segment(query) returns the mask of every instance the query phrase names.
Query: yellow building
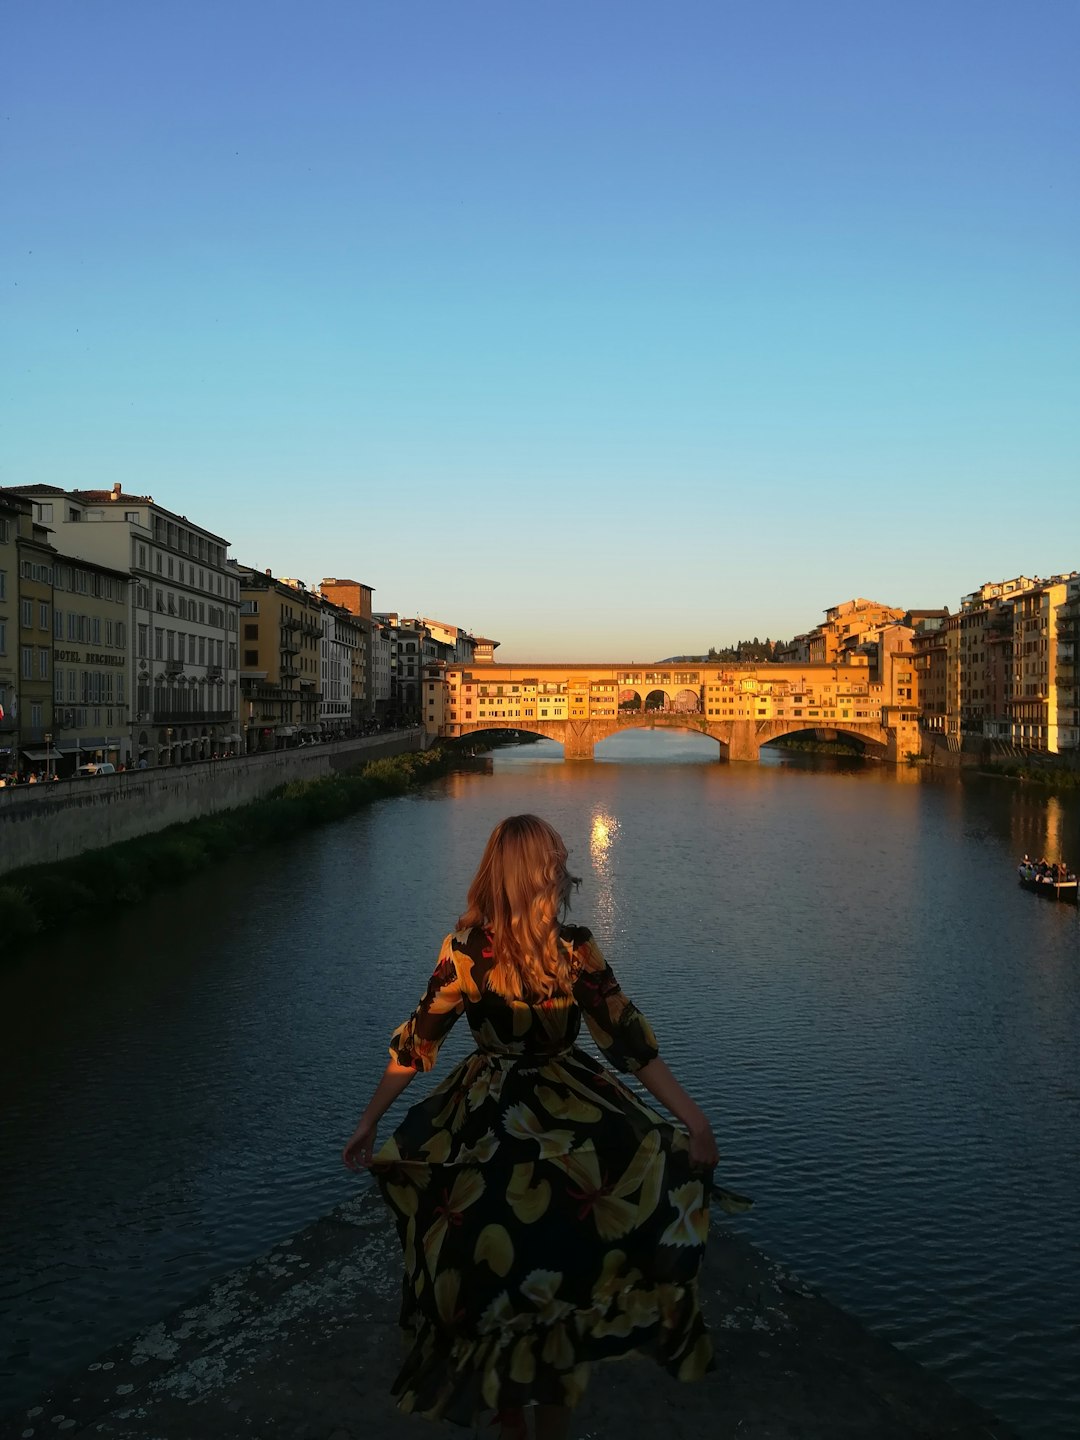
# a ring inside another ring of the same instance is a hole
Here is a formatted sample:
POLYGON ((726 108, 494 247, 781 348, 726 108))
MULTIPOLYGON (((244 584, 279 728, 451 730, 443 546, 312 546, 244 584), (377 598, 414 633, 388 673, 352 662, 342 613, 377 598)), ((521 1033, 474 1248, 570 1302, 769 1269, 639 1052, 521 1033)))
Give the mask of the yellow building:
POLYGON ((72 774, 81 762, 96 761, 129 765, 141 758, 131 754, 127 720, 131 691, 128 654, 129 574, 82 559, 57 554, 53 564, 53 697, 52 751, 57 758, 56 771, 63 776, 72 774))
POLYGON ((297 581, 275 578, 272 573, 236 565, 240 586, 240 666, 244 744, 246 752, 291 747, 318 733, 319 714, 320 641, 323 629, 320 597, 297 581))
POLYGON ((1065 656, 1073 655, 1068 608, 1080 593, 1080 577, 1074 572, 1043 581, 1013 601, 1013 659, 1012 692, 1007 707, 1012 722, 1012 743, 1024 749, 1057 754, 1072 744, 1072 678, 1068 665, 1063 665, 1059 652, 1063 647, 1065 656), (1061 624, 1063 607, 1066 613, 1064 630, 1061 624), (1063 729, 1067 740, 1063 747, 1063 729))

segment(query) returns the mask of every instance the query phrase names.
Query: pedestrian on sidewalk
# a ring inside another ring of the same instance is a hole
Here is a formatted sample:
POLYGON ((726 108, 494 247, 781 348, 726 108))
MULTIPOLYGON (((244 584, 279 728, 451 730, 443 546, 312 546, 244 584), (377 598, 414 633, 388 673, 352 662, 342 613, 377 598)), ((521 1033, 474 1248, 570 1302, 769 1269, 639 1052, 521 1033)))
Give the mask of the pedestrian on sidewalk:
POLYGON ((710 1194, 727 1211, 745 1210, 750 1202, 711 1183, 718 1150, 709 1122, 660 1058, 652 1028, 619 986, 588 929, 563 923, 572 887, 565 845, 551 826, 533 815, 502 820, 489 838, 456 932, 447 936, 425 993, 413 1015, 392 1034, 390 1062, 342 1155, 352 1170, 371 1167, 396 1223, 406 1266, 400 1322, 413 1343, 392 1389, 402 1410, 467 1425, 494 1410, 502 1440, 526 1440, 526 1411, 534 1409, 536 1440, 563 1440, 593 1362, 645 1348, 678 1380, 696 1380, 712 1367, 712 1344, 699 1307, 697 1282, 706 1240, 710 1194), (376 1129, 383 1114, 419 1071, 432 1069, 441 1042, 462 1012, 468 1017, 477 1048, 416 1106, 376 1154, 376 1129), (637 1079, 685 1128, 672 1124, 575 1044, 582 1018, 609 1063, 637 1079))

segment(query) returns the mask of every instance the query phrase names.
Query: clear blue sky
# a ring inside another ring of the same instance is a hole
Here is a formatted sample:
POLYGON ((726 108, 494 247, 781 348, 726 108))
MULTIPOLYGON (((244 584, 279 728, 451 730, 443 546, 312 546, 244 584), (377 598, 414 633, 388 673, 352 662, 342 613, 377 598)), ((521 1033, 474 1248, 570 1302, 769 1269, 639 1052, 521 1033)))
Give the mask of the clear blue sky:
POLYGON ((501 639, 505 658, 646 658, 809 628, 826 606, 858 593, 914 607, 947 604, 986 579, 1080 566, 1080 179, 1080 7, 1075 0, 739 0, 449 0, 331 3, 262 0, 8 0, 0 24, 4 177, 1 483, 124 484, 221 531, 244 562, 311 579, 344 573, 376 586, 376 606, 437 615, 501 639))

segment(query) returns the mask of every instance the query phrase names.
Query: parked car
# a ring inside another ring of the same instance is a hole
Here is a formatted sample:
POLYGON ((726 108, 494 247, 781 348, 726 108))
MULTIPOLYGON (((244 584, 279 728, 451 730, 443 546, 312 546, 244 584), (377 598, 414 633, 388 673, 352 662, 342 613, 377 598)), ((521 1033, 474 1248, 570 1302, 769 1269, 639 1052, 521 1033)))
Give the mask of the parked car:
POLYGON ((111 775, 116 773, 115 766, 105 761, 104 763, 89 763, 79 766, 75 773, 77 777, 88 777, 98 775, 111 775))

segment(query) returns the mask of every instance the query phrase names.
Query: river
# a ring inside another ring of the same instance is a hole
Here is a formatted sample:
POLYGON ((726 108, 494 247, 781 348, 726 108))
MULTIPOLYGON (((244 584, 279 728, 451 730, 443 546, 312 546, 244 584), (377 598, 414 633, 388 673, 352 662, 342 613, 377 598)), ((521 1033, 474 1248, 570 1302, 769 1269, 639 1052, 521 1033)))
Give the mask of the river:
MULTIPOLYGON (((493 823, 509 812, 537 811, 563 832, 582 883, 571 917, 592 927, 625 988, 654 1022, 665 1058, 712 1115, 723 1155, 719 1174, 758 1202, 739 1230, 1033 1440, 1064 1440, 1080 1431, 1076 1349, 1080 1296, 1080 925, 1077 910, 1041 901, 1015 885, 1014 862, 1023 851, 1080 857, 1080 794, 1058 799, 1003 780, 965 779, 764 750, 760 766, 717 765, 715 745, 698 736, 629 732, 606 743, 595 762, 566 764, 550 741, 496 753, 491 774, 460 774, 185 883, 92 932, 67 935, 0 973, 5 1038, 2 1050, 0 1381, 5 1411, 346 1197, 358 1181, 340 1167, 339 1150, 384 1063, 388 1032, 414 1005, 493 823)), ((457 1027, 434 1079, 467 1048, 467 1028, 457 1027)))

